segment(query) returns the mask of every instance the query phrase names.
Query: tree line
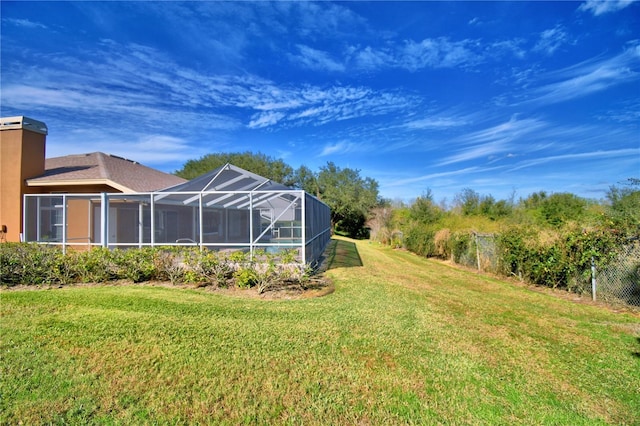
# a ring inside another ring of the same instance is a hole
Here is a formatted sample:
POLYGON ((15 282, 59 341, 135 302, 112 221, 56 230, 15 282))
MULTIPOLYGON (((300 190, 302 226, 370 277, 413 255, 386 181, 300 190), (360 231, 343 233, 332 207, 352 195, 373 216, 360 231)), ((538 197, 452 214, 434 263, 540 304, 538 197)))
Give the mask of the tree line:
POLYGON ((498 232, 510 227, 519 226, 551 231, 573 226, 606 229, 620 236, 640 235, 640 179, 632 178, 610 188, 603 200, 586 199, 567 192, 553 193, 538 191, 516 201, 515 194, 505 200, 496 200, 491 194, 483 195, 469 188, 464 189, 453 197, 452 203, 437 202, 429 189, 410 202, 396 201, 382 198, 379 193, 379 183, 373 178, 360 176, 360 170, 340 167, 331 161, 315 171, 303 165, 296 170, 283 161, 264 154, 247 152, 208 154, 198 159, 189 160, 175 174, 186 179, 191 179, 229 163, 288 186, 304 190, 329 205, 334 232, 355 238, 371 238, 384 243, 392 244, 393 235, 409 234, 419 228, 446 229, 452 231, 498 232))
POLYGON ((569 227, 605 229, 624 238, 640 235, 640 179, 631 178, 626 181, 610 187, 604 199, 596 200, 583 198, 569 192, 550 193, 543 191, 534 192, 526 197, 516 200, 514 196, 506 200, 496 200, 492 195, 483 195, 469 188, 464 189, 454 196, 452 204, 447 206, 444 202, 436 203, 432 193, 429 189, 410 203, 399 202, 380 205, 372 210, 368 224, 376 239, 384 241, 390 237, 394 230, 406 231, 413 227, 450 228, 454 230, 473 230, 477 232, 497 232, 503 229, 516 226, 523 226, 543 231, 553 232, 569 227))

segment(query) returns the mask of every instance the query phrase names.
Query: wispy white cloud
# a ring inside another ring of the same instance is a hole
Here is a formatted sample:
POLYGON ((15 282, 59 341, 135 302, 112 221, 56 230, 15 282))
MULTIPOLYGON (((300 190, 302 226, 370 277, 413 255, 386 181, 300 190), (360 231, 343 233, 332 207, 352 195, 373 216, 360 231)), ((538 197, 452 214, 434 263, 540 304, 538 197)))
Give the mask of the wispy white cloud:
POLYGON ((13 18, 3 18, 2 21, 8 24, 27 29, 47 29, 47 26, 39 22, 35 22, 27 19, 13 18))
POLYGON ((412 129, 442 129, 453 128, 463 126, 467 124, 467 122, 456 118, 450 117, 429 117, 421 119, 415 120, 406 123, 405 127, 412 129))
POLYGON ((320 154, 320 156, 327 156, 338 153, 343 153, 348 151, 352 148, 345 142, 340 142, 338 143, 325 145, 322 150, 320 154))
POLYGON ((356 69, 367 70, 372 70, 383 69, 392 66, 395 62, 395 60, 392 52, 388 51, 388 49, 375 49, 369 46, 362 48, 354 46, 350 46, 347 50, 347 56, 356 69))
POLYGON ((319 125, 366 116, 376 116, 410 108, 417 100, 399 93, 375 91, 364 87, 337 86, 323 87, 308 85, 281 85, 249 74, 240 76, 203 74, 193 69, 182 67, 155 49, 139 45, 122 46, 110 40, 103 40, 101 52, 87 52, 87 59, 81 64, 79 60, 64 55, 50 58, 56 68, 29 68, 13 62, 3 77, 2 101, 4 105, 17 109, 57 108, 70 114, 98 117, 123 117, 153 127, 178 121, 173 117, 190 114, 210 128, 229 129, 240 126, 239 116, 246 116, 245 125, 250 128, 264 128, 278 125, 293 126, 305 124, 319 125), (31 81, 28 87, 20 81, 31 81))
POLYGON ((383 2, 366 7, 347 2, 195 2, 64 2, 50 8, 58 13, 42 21, 42 9, 31 12, 19 2, 11 3, 14 12, 3 17, 3 52, 1 106, 3 113, 31 115, 49 124, 48 154, 105 151, 164 168, 208 153, 232 150, 260 150, 313 167, 328 159, 369 170, 373 177, 383 176, 388 193, 411 197, 434 185, 449 194, 461 185, 478 189, 499 186, 543 185, 556 189, 554 178, 584 182, 578 165, 607 164, 609 181, 636 168, 638 106, 627 104, 640 77, 639 42, 622 43, 639 37, 628 16, 638 5, 585 2, 576 22, 575 12, 546 3, 508 7, 501 16, 514 21, 495 34, 498 23, 455 3, 445 7, 457 13, 430 20, 443 4, 413 3, 406 14, 383 2), (574 108, 544 107, 591 93, 603 93, 574 108), (586 149, 593 153, 619 150, 622 156, 574 155, 586 149), (66 27, 74 16, 84 18, 82 28, 66 27), (603 20, 589 17, 619 9, 628 8, 603 20), (131 19, 145 19, 142 27, 130 27, 131 19), (593 59, 558 70, 577 60, 593 59), (28 36, 50 34, 47 40, 28 36), (147 28, 157 28, 150 39, 147 28))
POLYGON ((284 113, 273 111, 268 111, 259 113, 253 115, 252 119, 247 126, 250 128, 262 128, 272 126, 278 123, 285 115, 284 113))
POLYGON ((547 125, 544 121, 532 118, 526 119, 520 119, 516 116, 512 116, 509 121, 481 130, 470 133, 457 139, 460 142, 465 145, 470 145, 500 142, 500 143, 512 141, 539 130, 547 125))
POLYGON ((598 16, 607 13, 615 12, 625 8, 637 0, 588 0, 581 4, 578 10, 587 12, 591 12, 593 15, 598 16))
POLYGON ((499 169, 498 167, 489 167, 491 168, 474 166, 461 169, 439 172, 409 178, 394 180, 386 183, 385 186, 392 187, 404 186, 421 182, 444 178, 459 176, 467 176, 476 173, 481 173, 499 169))
POLYGON ((293 29, 304 36, 329 36, 338 39, 353 35, 353 32, 358 30, 367 31, 367 26, 366 21, 359 15, 343 5, 334 3, 298 2, 275 2, 280 4, 274 6, 281 11, 286 11, 286 24, 291 27, 293 22, 293 29))
POLYGON ((601 120, 612 120, 619 123, 625 123, 634 124, 640 123, 640 99, 633 101, 624 103, 615 109, 611 109, 602 114, 599 114, 597 118, 601 120))
POLYGON ((455 153, 444 158, 437 164, 441 166, 483 158, 486 160, 490 160, 497 156, 512 156, 514 151, 519 151, 523 149, 518 143, 528 136, 546 127, 547 123, 538 119, 519 119, 513 116, 509 121, 501 124, 467 134, 452 140, 452 146, 462 146, 455 153))
POLYGON ((509 40, 502 40, 491 43, 487 46, 486 51, 486 55, 497 56, 508 54, 513 54, 516 58, 521 59, 525 58, 527 52, 524 47, 525 40, 521 38, 516 38, 509 40))
POLYGON ((569 43, 569 36, 565 28, 558 24, 556 27, 543 31, 540 35, 539 39, 532 49, 535 51, 540 51, 547 55, 551 55, 563 45, 569 43))
POLYGON ((322 51, 303 45, 298 45, 299 54, 289 56, 292 61, 306 68, 314 70, 336 72, 340 72, 345 70, 345 66, 331 58, 327 52, 322 51))
POLYGON ((415 118, 403 124, 402 127, 411 130, 443 130, 456 129, 471 125, 477 122, 483 114, 482 112, 463 113, 451 109, 443 111, 434 110, 426 113, 418 114, 419 118, 415 118))
POLYGON ((324 144, 321 148, 321 150, 318 155, 319 158, 330 156, 334 157, 339 156, 349 159, 353 154, 368 155, 372 154, 372 149, 376 149, 376 153, 393 151, 393 147, 384 146, 372 147, 369 141, 355 141, 347 139, 344 139, 337 142, 329 142, 324 144))
POLYGON ((482 58, 474 51, 477 50, 477 42, 469 40, 453 41, 443 37, 434 39, 425 39, 420 42, 410 41, 406 41, 398 53, 397 64, 401 67, 413 71, 424 68, 446 68, 471 65, 476 63, 482 58))
POLYGON ((438 163, 439 166, 441 166, 474 160, 482 157, 488 161, 493 160, 496 155, 505 151, 506 148, 504 143, 499 141, 493 141, 495 142, 488 143, 459 151, 457 154, 448 157, 438 163))
POLYGON ((558 81, 542 85, 531 91, 531 98, 526 103, 551 104, 561 102, 595 93, 626 82, 637 80, 640 76, 637 68, 640 63, 640 44, 634 43, 622 53, 610 59, 588 61, 548 74, 546 78, 558 81))
POLYGON ((543 103, 554 103, 561 102, 588 95, 592 93, 601 91, 625 81, 637 78, 638 73, 628 68, 616 68, 603 64, 603 66, 588 71, 587 73, 541 87, 533 92, 539 95, 533 99, 534 102, 543 103))
POLYGON ((473 40, 452 40, 446 37, 429 38, 418 41, 408 39, 401 42, 394 42, 388 41, 381 45, 376 46, 372 45, 350 45, 344 52, 343 63, 347 64, 344 70, 351 69, 358 71, 372 71, 388 69, 401 69, 413 72, 425 69, 454 68, 459 67, 465 68, 473 66, 485 60, 488 50, 485 52, 481 43, 473 40))
MULTIPOLYGON (((603 160, 612 158, 627 159, 637 163, 640 155, 640 149, 629 148, 629 149, 610 150, 575 153, 543 157, 539 157, 534 159, 519 162, 508 171, 512 171, 541 165, 554 162, 561 162, 566 163, 578 160, 590 160, 602 162, 603 160)), ((582 162, 580 167, 584 167, 586 163, 582 162)))

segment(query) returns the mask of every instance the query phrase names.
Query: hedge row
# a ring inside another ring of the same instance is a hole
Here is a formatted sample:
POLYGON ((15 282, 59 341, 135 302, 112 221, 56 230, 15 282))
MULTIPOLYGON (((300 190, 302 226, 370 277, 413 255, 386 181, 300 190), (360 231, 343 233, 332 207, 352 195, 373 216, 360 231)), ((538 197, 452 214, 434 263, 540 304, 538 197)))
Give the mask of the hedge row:
POLYGON ((528 228, 517 228, 508 230, 498 235, 496 240, 500 267, 500 272, 506 275, 516 275, 528 282, 555 288, 562 288, 573 290, 590 281, 591 273, 591 263, 593 259, 599 267, 605 267, 617 254, 622 244, 621 240, 616 234, 599 229, 589 230, 580 230, 574 229, 561 233, 552 241, 545 240, 544 236, 528 228))
MULTIPOLYGON (((542 233, 529 227, 513 227, 495 235, 493 250, 484 256, 491 256, 491 259, 480 259, 496 267, 493 271, 508 276, 514 275, 527 282, 555 288, 573 289, 589 281, 591 270, 591 259, 594 259, 599 267, 603 267, 615 257, 622 244, 620 237, 614 233, 599 229, 586 230, 573 228, 557 231, 552 234, 542 233)), ((449 259, 462 264, 476 264, 476 240, 473 234, 468 232, 457 232, 453 233, 446 229, 437 231, 426 226, 416 225, 409 229, 405 236, 404 244, 407 249, 421 256, 449 259)))
POLYGON ((276 255, 261 251, 255 253, 252 260, 247 253, 240 251, 227 253, 179 247, 141 248, 121 250, 97 247, 90 250, 65 253, 58 247, 28 243, 2 243, 0 247, 0 284, 8 286, 23 285, 62 285, 76 283, 101 283, 125 279, 137 283, 147 281, 169 281, 175 284, 186 283, 223 287, 236 286, 246 288, 256 286, 261 293, 277 283, 293 283, 304 284, 309 276, 309 268, 295 262, 295 251, 285 251, 276 255))

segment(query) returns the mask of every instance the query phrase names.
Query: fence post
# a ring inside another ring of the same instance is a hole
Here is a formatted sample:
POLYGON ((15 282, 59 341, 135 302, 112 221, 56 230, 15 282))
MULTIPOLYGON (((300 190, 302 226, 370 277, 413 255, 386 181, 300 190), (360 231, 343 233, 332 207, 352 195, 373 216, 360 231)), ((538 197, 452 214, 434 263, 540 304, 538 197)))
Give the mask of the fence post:
POLYGON ((591 282, 592 286, 592 300, 596 302, 596 270, 594 257, 592 255, 591 260, 591 272, 592 278, 591 282))
POLYGON ((478 233, 474 231, 473 235, 476 245, 476 264, 478 267, 478 272, 480 269, 480 248, 478 245, 478 233))

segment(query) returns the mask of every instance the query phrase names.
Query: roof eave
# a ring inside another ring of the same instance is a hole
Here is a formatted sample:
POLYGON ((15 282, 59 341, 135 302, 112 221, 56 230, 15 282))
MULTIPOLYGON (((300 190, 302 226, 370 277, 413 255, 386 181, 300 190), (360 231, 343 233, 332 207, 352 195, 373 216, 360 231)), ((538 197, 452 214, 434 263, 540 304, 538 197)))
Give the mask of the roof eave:
POLYGON ((64 186, 77 186, 100 185, 106 185, 111 187, 124 193, 131 193, 140 192, 108 179, 89 179, 67 180, 40 180, 30 179, 26 181, 28 187, 41 187, 64 186))

